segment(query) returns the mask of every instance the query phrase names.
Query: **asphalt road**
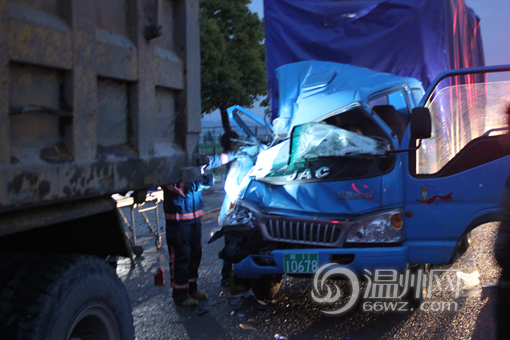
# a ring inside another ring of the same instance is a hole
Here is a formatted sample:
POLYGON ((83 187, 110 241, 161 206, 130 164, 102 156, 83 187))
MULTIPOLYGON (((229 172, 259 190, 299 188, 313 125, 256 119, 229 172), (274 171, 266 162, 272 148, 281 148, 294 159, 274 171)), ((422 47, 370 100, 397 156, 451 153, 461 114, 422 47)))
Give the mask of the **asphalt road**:
MULTIPOLYGON (((447 269, 469 273, 480 272, 479 282, 467 290, 461 290, 459 297, 455 299, 444 292, 435 291, 430 301, 455 301, 459 307, 457 311, 445 311, 381 312, 357 310, 341 317, 329 317, 320 312, 325 307, 311 299, 312 280, 284 277, 281 289, 267 310, 261 310, 250 296, 232 296, 219 285, 220 280, 221 262, 216 256, 223 244, 222 240, 206 245, 211 230, 217 223, 215 217, 203 221, 203 257, 200 272, 199 288, 209 294, 208 300, 202 301, 197 308, 176 307, 171 298, 171 288, 169 283, 168 254, 164 238, 160 250, 156 249, 154 239, 143 244, 144 254, 135 259, 136 269, 132 270, 130 261, 126 259, 118 260, 117 273, 126 285, 133 309, 136 339, 188 339, 192 340, 213 339, 319 339, 473 339, 494 339, 494 286, 500 273, 493 256, 493 245, 498 224, 486 224, 473 232, 473 243, 470 248, 457 262, 447 269), (166 284, 158 287, 154 283, 154 276, 159 266, 165 271, 166 284)), ((472 280, 460 280, 462 288, 468 288, 472 280)), ((154 225, 155 218, 147 214, 154 225)))

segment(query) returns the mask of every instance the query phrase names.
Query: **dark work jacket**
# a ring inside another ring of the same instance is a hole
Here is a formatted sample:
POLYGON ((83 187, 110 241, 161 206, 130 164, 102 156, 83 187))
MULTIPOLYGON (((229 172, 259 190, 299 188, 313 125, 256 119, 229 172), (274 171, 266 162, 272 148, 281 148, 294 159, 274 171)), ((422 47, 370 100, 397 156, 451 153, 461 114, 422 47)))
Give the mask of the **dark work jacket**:
POLYGON ((213 174, 205 174, 202 181, 186 183, 181 182, 164 185, 162 187, 164 194, 164 200, 163 205, 167 224, 183 222, 192 223, 197 222, 203 214, 203 209, 202 190, 212 186, 214 181, 213 174))

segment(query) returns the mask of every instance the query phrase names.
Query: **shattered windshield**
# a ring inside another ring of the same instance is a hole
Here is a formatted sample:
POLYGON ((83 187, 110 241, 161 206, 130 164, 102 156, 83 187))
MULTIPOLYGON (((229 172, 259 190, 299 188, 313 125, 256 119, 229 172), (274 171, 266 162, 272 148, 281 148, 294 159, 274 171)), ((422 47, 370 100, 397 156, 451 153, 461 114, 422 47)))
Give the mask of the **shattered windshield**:
POLYGON ((381 138, 377 137, 369 137, 361 135, 357 132, 353 132, 324 123, 311 123, 296 127, 292 133, 290 164, 300 160, 308 160, 322 157, 341 156, 372 155, 383 155, 388 148, 388 142, 381 138))

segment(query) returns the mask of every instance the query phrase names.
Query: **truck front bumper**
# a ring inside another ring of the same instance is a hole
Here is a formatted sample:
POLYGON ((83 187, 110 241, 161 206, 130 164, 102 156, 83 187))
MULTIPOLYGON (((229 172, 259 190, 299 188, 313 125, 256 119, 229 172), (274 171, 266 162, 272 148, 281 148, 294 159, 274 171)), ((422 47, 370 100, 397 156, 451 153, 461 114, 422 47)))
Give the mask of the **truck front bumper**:
POLYGON ((356 274, 360 276, 366 274, 365 270, 369 270, 372 274, 377 269, 394 269, 400 272, 407 268, 408 260, 408 250, 407 246, 402 246, 398 247, 356 248, 335 248, 301 249, 273 250, 270 255, 250 255, 238 263, 234 265, 236 276, 244 278, 259 278, 264 275, 282 274, 286 274, 284 267, 284 254, 318 254, 318 268, 326 264, 332 264, 336 263, 340 266, 350 269, 356 274))

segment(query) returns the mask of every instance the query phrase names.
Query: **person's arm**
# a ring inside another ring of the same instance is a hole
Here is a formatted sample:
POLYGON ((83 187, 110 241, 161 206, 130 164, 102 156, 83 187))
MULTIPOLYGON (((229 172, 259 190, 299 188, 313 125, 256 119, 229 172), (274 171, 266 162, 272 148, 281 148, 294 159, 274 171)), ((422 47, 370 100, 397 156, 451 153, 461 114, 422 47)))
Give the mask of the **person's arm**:
POLYGON ((209 163, 205 169, 206 170, 210 170, 214 168, 216 168, 228 163, 236 158, 236 152, 231 151, 227 151, 229 152, 218 154, 208 155, 209 163))
POLYGON ((210 187, 214 185, 214 175, 213 173, 209 173, 207 174, 203 174, 202 176, 202 180, 198 181, 191 182, 186 184, 187 190, 192 191, 199 191, 210 188, 210 187))

